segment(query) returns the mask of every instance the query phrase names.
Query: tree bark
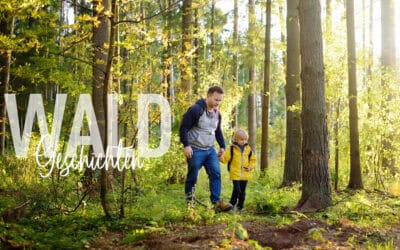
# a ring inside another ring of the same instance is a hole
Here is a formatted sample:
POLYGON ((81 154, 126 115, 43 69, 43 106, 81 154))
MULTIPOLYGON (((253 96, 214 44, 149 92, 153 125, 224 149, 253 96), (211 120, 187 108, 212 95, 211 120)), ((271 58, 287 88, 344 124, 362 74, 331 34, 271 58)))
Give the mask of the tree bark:
MULTIPOLYGON (((109 43, 111 27, 110 20, 104 15, 104 11, 97 12, 96 8, 100 3, 104 8, 104 10, 111 10, 111 0, 103 0, 100 2, 94 1, 93 5, 94 16, 98 18, 99 24, 98 26, 93 26, 93 48, 94 52, 93 63, 93 79, 92 96, 95 113, 103 145, 106 145, 106 106, 104 102, 104 97, 107 93, 108 86, 107 82, 109 78, 107 72, 108 50, 104 47, 105 43, 109 43)), ((104 168, 101 170, 100 183, 100 197, 102 206, 106 217, 110 217, 111 215, 110 208, 107 199, 107 174, 104 168)))
POLYGON ((211 70, 214 70, 215 64, 215 8, 216 0, 211 0, 211 15, 210 40, 210 52, 211 66, 211 70))
POLYGON ((300 110, 294 109, 292 108, 295 106, 299 107, 300 103, 300 35, 299 31, 298 0, 287 0, 287 55, 286 78, 286 84, 285 88, 286 98, 286 143, 284 171, 282 186, 286 186, 290 185, 294 182, 301 182, 301 127, 300 110))
MULTIPOLYGON (((238 0, 234 0, 234 19, 233 40, 234 49, 233 56, 233 83, 238 86, 238 76, 239 78, 238 71, 238 48, 239 44, 238 33, 238 0)), ((232 128, 236 128, 238 125, 238 106, 236 105, 233 110, 232 115, 233 118, 231 126, 232 128)))
MULTIPOLYGON (((173 72, 172 63, 172 51, 171 40, 172 36, 171 32, 171 28, 169 27, 172 23, 171 17, 171 13, 169 12, 165 15, 163 15, 163 30, 167 35, 166 40, 167 38, 166 45, 163 49, 163 74, 162 79, 163 89, 164 95, 171 104, 173 102, 172 89, 173 88, 172 83, 172 76, 173 72)), ((166 3, 164 4, 166 9, 169 9, 171 5, 171 0, 161 0, 166 3)))
MULTIPOLYGON (((369 0, 369 24, 368 22, 369 29, 369 43, 367 59, 368 62, 365 70, 367 90, 367 102, 368 108, 367 117, 369 120, 372 116, 372 115, 371 111, 372 107, 371 89, 372 77, 372 69, 374 60, 373 59, 373 8, 373 0, 369 0)), ((367 150, 367 155, 371 155, 369 153, 371 150, 371 145, 368 141, 367 150)), ((366 167, 365 170, 367 172, 370 170, 366 167)), ((366 160, 370 162, 370 157, 366 160)))
MULTIPOLYGON (((174 73, 174 65, 172 61, 168 64, 169 70, 169 74, 167 78, 168 88, 167 87, 167 92, 168 100, 171 105, 175 102, 175 94, 174 77, 173 79, 174 73)), ((169 28, 168 30, 168 37, 169 41, 168 46, 168 55, 171 56, 173 55, 173 46, 171 46, 172 34, 171 30, 169 28)), ((172 16, 171 12, 168 12, 167 17, 168 23, 171 24, 172 22, 172 16)), ((168 7, 169 9, 172 5, 172 0, 167 0, 168 2, 168 7)), ((171 118, 174 119, 174 117, 171 118)), ((171 121, 174 122, 174 120, 171 121)))
MULTIPOLYGON (((279 11, 280 29, 280 41, 282 45, 285 43, 285 39, 284 26, 285 20, 283 6, 285 4, 283 0, 280 4, 279 2, 279 11)), ((282 49, 282 58, 283 68, 285 68, 287 63, 286 62, 286 55, 285 50, 282 49)))
POLYGON ((199 29, 199 24, 198 20, 199 20, 198 12, 198 8, 194 8, 194 34, 193 39, 195 52, 194 53, 194 70, 195 86, 193 86, 195 96, 196 95, 198 94, 198 90, 200 86, 200 61, 199 63, 200 56, 199 29))
POLYGON ((270 86, 270 61, 271 29, 271 0, 267 0, 266 9, 266 16, 265 39, 265 44, 264 67, 264 86, 262 102, 262 127, 261 150, 261 171, 265 171, 268 167, 268 138, 269 116, 269 104, 270 96, 269 98, 270 86))
POLYGON ((328 134, 326 118, 325 94, 324 73, 321 22, 321 9, 319 0, 300 0, 299 5, 300 35, 301 67, 302 99, 302 111, 301 115, 303 136, 302 147, 302 162, 303 166, 302 181, 302 196, 295 209, 301 211, 316 211, 330 206, 332 202, 328 163, 329 152, 328 145, 328 134))
POLYGON ((346 13, 347 35, 347 42, 348 70, 349 92, 349 115, 350 137, 350 177, 349 181, 348 188, 353 189, 361 189, 363 188, 361 172, 360 157, 359 141, 358 120, 357 97, 356 63, 355 35, 354 20, 354 0, 346 0, 346 13))
MULTIPOLYGON (((396 35, 395 26, 395 8, 393 0, 381 0, 381 41, 381 53, 382 75, 382 88, 385 89, 389 83, 386 79, 390 76, 394 76, 394 72, 396 69, 396 58, 395 33, 396 35)), ((383 145, 385 153, 383 154, 382 163, 382 167, 390 169, 393 175, 395 174, 395 164, 393 140, 393 135, 389 134, 390 135, 384 135, 383 145)), ((390 94, 386 100, 390 102, 392 98, 390 94)), ((386 104, 383 104, 385 110, 386 108, 386 104)), ((390 120, 385 122, 390 123, 390 120)), ((384 119, 388 119, 386 116, 384 119)))
POLYGON ((372 104, 370 96, 371 88, 370 86, 372 78, 373 55, 373 48, 374 44, 373 39, 373 15, 374 11, 373 4, 373 0, 370 0, 369 3, 369 25, 368 23, 369 29, 369 38, 368 59, 368 64, 366 69, 367 85, 367 92, 368 98, 367 102, 368 102, 368 117, 370 118, 372 114, 371 113, 370 111, 372 107, 372 104))
POLYGON ((256 148, 256 101, 255 97, 256 91, 256 67, 255 63, 256 59, 255 57, 256 51, 256 46, 253 38, 255 34, 255 18, 256 20, 255 11, 255 5, 254 0, 249 0, 248 4, 249 18, 249 25, 248 38, 250 50, 249 78, 250 92, 248 98, 248 120, 249 144, 254 152, 256 148))
POLYGON ((190 101, 192 94, 192 78, 191 61, 191 57, 189 54, 192 47, 192 0, 183 0, 182 13, 182 56, 180 64, 181 68, 181 92, 187 94, 187 100, 190 101))
POLYGON ((340 98, 337 100, 335 113, 336 113, 334 124, 334 141, 335 149, 334 147, 335 153, 335 166, 334 185, 334 190, 337 191, 338 191, 339 176, 339 124, 340 108, 341 104, 340 98))

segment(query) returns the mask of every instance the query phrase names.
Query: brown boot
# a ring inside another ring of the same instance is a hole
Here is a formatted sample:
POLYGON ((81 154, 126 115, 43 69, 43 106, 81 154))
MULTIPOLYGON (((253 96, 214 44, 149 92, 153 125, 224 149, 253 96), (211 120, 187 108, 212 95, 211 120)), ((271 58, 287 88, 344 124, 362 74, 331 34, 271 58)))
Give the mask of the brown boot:
POLYGON ((226 203, 226 204, 221 201, 220 201, 216 203, 215 202, 214 207, 215 211, 220 212, 220 211, 224 212, 228 212, 229 211, 233 208, 232 204, 228 203, 226 203))

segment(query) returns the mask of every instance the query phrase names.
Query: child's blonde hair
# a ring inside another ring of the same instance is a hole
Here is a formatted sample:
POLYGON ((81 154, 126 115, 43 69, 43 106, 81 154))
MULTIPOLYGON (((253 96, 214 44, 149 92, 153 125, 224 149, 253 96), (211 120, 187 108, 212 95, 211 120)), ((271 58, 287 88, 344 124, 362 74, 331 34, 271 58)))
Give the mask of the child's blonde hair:
POLYGON ((235 134, 234 132, 233 139, 235 141, 239 141, 237 140, 243 139, 248 140, 248 134, 245 130, 241 129, 236 129, 235 134))

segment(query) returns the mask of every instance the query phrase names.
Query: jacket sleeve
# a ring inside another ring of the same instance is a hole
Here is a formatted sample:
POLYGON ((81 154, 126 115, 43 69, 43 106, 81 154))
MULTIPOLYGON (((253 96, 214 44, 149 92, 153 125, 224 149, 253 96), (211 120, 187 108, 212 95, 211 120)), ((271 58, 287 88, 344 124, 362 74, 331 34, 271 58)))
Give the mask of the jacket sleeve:
POLYGON ((231 158, 231 150, 229 149, 227 149, 224 153, 222 157, 218 160, 223 164, 226 164, 231 158))
POLYGON ((219 119, 217 128, 215 132, 216 139, 220 147, 221 148, 225 149, 226 147, 224 138, 221 127, 221 122, 222 118, 220 112, 218 112, 219 116, 219 119))
POLYGON ((199 116, 201 109, 200 105, 196 104, 189 108, 189 109, 184 115, 181 122, 179 134, 180 136, 180 140, 184 147, 189 146, 188 133, 191 128, 197 124, 199 117, 199 116))
POLYGON ((256 165, 256 156, 254 152, 254 150, 249 160, 249 167, 252 169, 254 169, 256 165))

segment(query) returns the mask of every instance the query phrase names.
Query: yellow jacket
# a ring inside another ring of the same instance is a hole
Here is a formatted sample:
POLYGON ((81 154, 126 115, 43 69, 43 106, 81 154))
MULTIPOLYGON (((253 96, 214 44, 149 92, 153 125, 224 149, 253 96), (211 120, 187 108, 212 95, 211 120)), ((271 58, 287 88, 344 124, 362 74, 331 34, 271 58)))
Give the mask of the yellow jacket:
POLYGON ((220 159, 220 162, 224 164, 229 162, 231 159, 231 151, 230 147, 233 147, 233 157, 230 166, 230 180, 247 180, 251 179, 253 175, 256 162, 256 157, 253 151, 249 160, 249 155, 251 151, 250 145, 246 144, 242 153, 240 148, 237 144, 233 144, 227 148, 224 154, 220 159), (245 168, 249 168, 251 170, 246 170, 245 168))

